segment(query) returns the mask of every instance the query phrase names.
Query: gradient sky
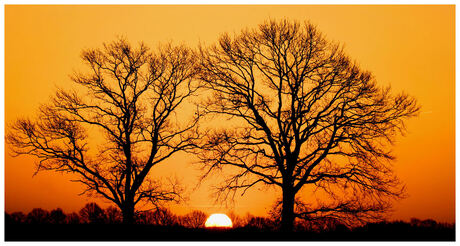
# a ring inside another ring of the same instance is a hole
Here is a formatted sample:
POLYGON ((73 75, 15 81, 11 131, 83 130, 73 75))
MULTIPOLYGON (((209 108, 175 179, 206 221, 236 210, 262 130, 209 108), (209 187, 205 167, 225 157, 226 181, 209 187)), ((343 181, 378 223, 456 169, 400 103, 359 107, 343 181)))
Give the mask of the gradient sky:
MULTIPOLYGON (((407 220, 413 217, 424 219, 430 218, 445 222, 455 222, 455 6, 319 6, 90 6, 43 6, 7 5, 5 9, 5 121, 7 125, 19 117, 33 116, 40 103, 46 103, 57 87, 68 87, 71 82, 68 76, 75 70, 83 68, 79 56, 82 49, 100 47, 102 43, 111 41, 121 34, 134 44, 142 40, 152 48, 160 42, 172 41, 195 47, 199 43, 211 44, 224 32, 237 32, 246 27, 253 27, 270 18, 288 18, 301 21, 309 20, 323 32, 329 40, 345 43, 345 51, 365 69, 372 71, 380 85, 391 85, 394 92, 404 91, 415 97, 422 106, 421 114, 407 122, 408 133, 403 137, 399 137, 393 149, 397 159, 394 163, 397 174, 406 185, 409 197, 396 203, 391 218, 407 220)), ((78 195, 82 190, 79 184, 70 182, 71 176, 49 172, 41 172, 34 177, 34 159, 30 157, 12 157, 6 144, 5 157, 5 208, 7 212, 22 211, 26 213, 38 206, 49 210, 60 206, 65 212, 76 211, 93 199, 78 195)), ((236 199, 234 204, 227 206, 214 204, 211 187, 217 179, 211 179, 197 187, 198 167, 192 164, 193 157, 180 154, 154 168, 155 176, 164 177, 174 175, 189 187, 190 198, 187 203, 171 206, 173 212, 184 213, 196 208, 208 213, 234 211, 243 215, 248 212, 257 215, 266 215, 279 192, 274 189, 257 188, 236 199)), ((103 207, 109 204, 98 201, 103 207)))

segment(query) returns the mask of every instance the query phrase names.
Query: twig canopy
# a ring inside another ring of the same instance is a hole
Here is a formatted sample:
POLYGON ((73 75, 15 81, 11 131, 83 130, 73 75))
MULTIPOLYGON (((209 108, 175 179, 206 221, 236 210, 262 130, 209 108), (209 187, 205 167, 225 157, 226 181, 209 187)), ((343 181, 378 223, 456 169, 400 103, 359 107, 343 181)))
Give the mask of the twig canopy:
POLYGON ((137 48, 132 47, 125 39, 120 39, 104 45, 102 49, 91 49, 83 51, 81 56, 88 68, 88 73, 76 73, 71 76, 73 82, 79 85, 79 90, 69 90, 59 89, 49 103, 41 107, 36 119, 19 119, 11 126, 7 135, 7 140, 16 154, 27 154, 37 156, 39 161, 37 170, 52 170, 77 174, 77 181, 83 184, 86 188, 85 192, 95 193, 115 203, 123 212, 124 220, 130 223, 133 219, 135 206, 140 202, 151 202, 155 205, 159 202, 176 200, 180 197, 181 189, 174 181, 167 190, 158 182, 148 176, 153 166, 157 165, 178 151, 185 151, 194 146, 193 141, 198 138, 196 130, 200 114, 195 114, 189 122, 176 115, 177 109, 199 89, 193 79, 196 71, 194 52, 184 46, 163 45, 153 53, 141 42, 137 48), (100 136, 88 136, 90 128, 92 133, 96 132, 100 136), (94 142, 100 138, 104 138, 102 144, 94 142))
POLYGON ((224 194, 239 189, 247 189, 259 183, 281 187, 283 192, 283 220, 288 231, 292 229, 295 195, 304 187, 308 186, 326 192, 332 200, 331 204, 319 203, 317 208, 312 207, 296 212, 297 216, 310 216, 331 211, 347 214, 361 212, 378 212, 388 207, 384 200, 389 197, 399 197, 404 193, 387 160, 394 159, 387 147, 398 133, 404 131, 404 120, 418 114, 419 107, 413 98, 405 94, 392 95, 389 88, 380 88, 371 73, 361 69, 345 55, 340 45, 328 42, 315 26, 307 22, 303 24, 286 20, 265 22, 257 28, 244 30, 234 36, 223 34, 217 44, 207 48, 201 47, 200 78, 213 95, 204 106, 206 112, 234 118, 238 127, 231 129, 217 129, 207 136, 200 158, 209 171, 227 166, 235 167, 239 171, 225 181, 221 189, 224 194))

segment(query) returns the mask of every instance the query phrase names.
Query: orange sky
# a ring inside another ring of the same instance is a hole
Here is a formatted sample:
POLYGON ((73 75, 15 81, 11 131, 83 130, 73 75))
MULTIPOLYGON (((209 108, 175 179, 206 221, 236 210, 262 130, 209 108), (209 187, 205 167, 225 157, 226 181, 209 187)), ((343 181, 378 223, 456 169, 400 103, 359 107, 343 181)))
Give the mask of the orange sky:
MULTIPOLYGON (((455 6, 246 6, 30 6, 19 6, 6 5, 5 10, 5 123, 10 123, 18 117, 32 116, 40 103, 45 103, 53 93, 56 87, 66 87, 71 83, 68 74, 83 67, 79 56, 82 49, 100 47, 102 43, 113 40, 119 35, 125 35, 133 44, 142 41, 153 47, 160 42, 174 41, 195 47, 200 41, 210 45, 222 32, 236 32, 245 27, 253 27, 269 18, 288 18, 302 21, 309 20, 330 39, 345 44, 346 52, 365 69, 372 71, 381 85, 390 84, 395 92, 404 91, 417 98, 422 107, 420 116, 407 122, 408 132, 406 136, 398 138, 393 150, 397 158, 394 164, 398 175, 405 183, 410 197, 395 204, 394 219, 431 218, 446 222, 455 222, 455 25, 455 6)), ((50 209, 60 207, 66 211, 76 211, 92 199, 77 195, 82 191, 77 183, 72 183, 69 176, 48 172, 42 172, 32 178, 34 171, 34 159, 27 157, 12 157, 6 145, 5 158, 5 208, 7 212, 21 211, 28 212, 35 207, 50 209)), ((236 199, 235 204, 227 208, 214 204, 210 187, 214 181, 210 180, 196 189, 197 177, 200 173, 191 163, 191 157, 181 154, 153 169, 156 175, 164 177, 175 175, 189 186, 190 198, 187 204, 172 206, 173 211, 181 213, 194 209, 200 209, 208 213, 234 210, 242 215, 248 212, 258 215, 265 215, 275 198, 276 189, 255 189, 236 199)))

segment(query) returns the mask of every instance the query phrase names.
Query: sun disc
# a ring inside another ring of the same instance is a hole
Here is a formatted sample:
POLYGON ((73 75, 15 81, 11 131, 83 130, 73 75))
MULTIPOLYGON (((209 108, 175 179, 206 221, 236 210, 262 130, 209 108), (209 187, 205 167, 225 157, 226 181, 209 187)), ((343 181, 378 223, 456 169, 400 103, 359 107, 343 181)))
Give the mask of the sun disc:
POLYGON ((232 222, 230 218, 225 214, 220 213, 216 213, 209 216, 205 223, 205 227, 225 227, 229 228, 232 227, 232 222))

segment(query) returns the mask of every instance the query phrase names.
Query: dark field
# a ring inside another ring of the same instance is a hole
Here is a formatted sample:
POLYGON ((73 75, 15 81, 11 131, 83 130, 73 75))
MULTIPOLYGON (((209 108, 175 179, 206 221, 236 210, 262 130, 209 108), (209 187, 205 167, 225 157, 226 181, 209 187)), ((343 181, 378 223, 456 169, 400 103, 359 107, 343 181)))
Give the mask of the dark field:
POLYGON ((403 222, 389 222, 371 224, 351 230, 341 227, 325 232, 312 232, 302 231, 290 233, 283 233, 275 231, 271 231, 250 227, 243 227, 231 229, 216 229, 212 230, 201 228, 189 228, 178 226, 133 225, 128 226, 120 224, 17 224, 7 223, 5 227, 5 241, 12 241, 455 241, 455 226, 416 226, 403 222))

